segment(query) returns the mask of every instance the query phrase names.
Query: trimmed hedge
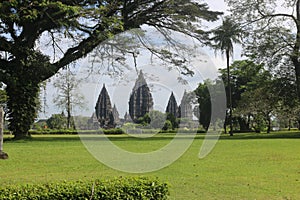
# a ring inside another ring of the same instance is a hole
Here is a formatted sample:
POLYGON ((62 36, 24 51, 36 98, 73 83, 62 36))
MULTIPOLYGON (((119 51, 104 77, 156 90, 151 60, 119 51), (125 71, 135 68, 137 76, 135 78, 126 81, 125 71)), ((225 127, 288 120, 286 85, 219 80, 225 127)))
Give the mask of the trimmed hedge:
MULTIPOLYGON (((124 134, 124 132, 123 130, 119 128, 114 128, 116 129, 109 129, 91 130, 72 130, 64 129, 58 130, 52 129, 54 130, 49 129, 43 130, 30 130, 29 133, 31 135, 41 135, 45 134, 59 135, 67 135, 86 134, 102 134, 115 135, 124 134)), ((10 133, 9 131, 5 130, 4 133, 5 134, 9 135, 10 133)))
MULTIPOLYGON (((30 130, 29 133, 31 135, 67 135, 86 134, 99 134, 114 135, 118 135, 125 134, 124 130, 120 128, 112 128, 114 129, 109 129, 89 130, 71 130, 65 129, 57 130, 53 129, 39 130, 30 130)), ((197 132, 198 133, 206 133, 206 131, 202 129, 181 129, 169 130, 149 129, 134 129, 130 130, 130 129, 126 131, 128 131, 131 133, 141 133, 145 134, 162 133, 195 133, 196 130, 197 132)), ((5 129, 4 134, 10 135, 11 133, 5 129)))
POLYGON ((206 133, 206 131, 202 129, 177 129, 173 130, 162 130, 158 132, 161 133, 196 133, 194 132, 199 133, 206 133))
POLYGON ((139 199, 144 200, 163 200, 167 199, 168 191, 168 185, 165 183, 160 183, 157 179, 141 178, 122 178, 108 181, 96 180, 92 182, 82 182, 84 181, 54 183, 34 185, 26 184, 28 185, 9 186, 4 188, 0 186, 0 200, 51 200, 55 199, 64 200, 86 200, 91 199, 96 200, 118 200, 122 199, 133 200, 139 199))

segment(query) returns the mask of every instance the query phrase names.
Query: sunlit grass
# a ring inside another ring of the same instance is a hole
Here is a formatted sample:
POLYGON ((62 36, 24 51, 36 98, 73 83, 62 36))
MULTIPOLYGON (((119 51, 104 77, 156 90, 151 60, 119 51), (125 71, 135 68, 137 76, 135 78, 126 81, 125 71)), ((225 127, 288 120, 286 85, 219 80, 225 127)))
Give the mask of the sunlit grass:
MULTIPOLYGON (((199 159, 198 155, 204 136, 197 136, 192 145, 181 158, 168 167, 156 172, 141 174, 143 176, 154 176, 171 184, 170 199, 300 199, 300 133, 276 133, 274 134, 240 134, 233 137, 222 136, 213 151, 204 159, 199 159)), ((8 160, 0 160, 0 185, 34 182, 47 182, 59 180, 70 180, 102 178, 106 179, 121 176, 139 176, 139 175, 120 172, 109 168, 99 162, 85 149, 78 136, 35 136, 30 140, 13 142, 8 140, 4 144, 4 149, 10 156, 8 160)), ((154 150, 167 144, 175 135, 158 135, 149 139, 131 138, 123 135, 109 137, 115 144, 125 149, 136 152, 145 152, 154 150)))

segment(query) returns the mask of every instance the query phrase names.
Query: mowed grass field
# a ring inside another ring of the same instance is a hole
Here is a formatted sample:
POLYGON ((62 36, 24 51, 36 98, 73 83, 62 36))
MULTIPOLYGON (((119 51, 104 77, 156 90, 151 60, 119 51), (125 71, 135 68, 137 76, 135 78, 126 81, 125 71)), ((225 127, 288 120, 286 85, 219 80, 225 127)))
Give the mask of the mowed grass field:
MULTIPOLYGON (((99 162, 86 150, 79 137, 75 135, 70 136, 66 135, 60 136, 47 135, 41 136, 33 136, 31 140, 21 141, 6 141, 3 148, 10 156, 8 160, 0 160, 0 185, 31 183, 41 183, 68 180, 92 180, 97 178, 108 179, 123 176, 145 176, 156 177, 170 184, 170 199, 271 199, 300 199, 300 132, 286 133, 281 133, 268 134, 237 134, 232 137, 222 136, 211 153, 203 159, 198 158, 199 151, 205 135, 198 135, 193 143, 183 156, 171 165, 155 172, 140 174, 132 174, 117 171, 106 166, 99 162)), ((166 145, 174 136, 168 134, 159 135, 146 139, 131 138, 125 135, 117 136, 110 136, 111 141, 122 148, 137 152, 148 152, 166 145)))

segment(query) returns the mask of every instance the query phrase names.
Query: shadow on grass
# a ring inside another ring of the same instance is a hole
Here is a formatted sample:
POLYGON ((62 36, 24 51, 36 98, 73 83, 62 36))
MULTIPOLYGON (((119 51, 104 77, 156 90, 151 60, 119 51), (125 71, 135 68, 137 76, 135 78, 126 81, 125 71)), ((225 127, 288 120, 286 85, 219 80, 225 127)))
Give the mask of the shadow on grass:
POLYGON ((57 141, 66 142, 76 141, 80 141, 80 139, 78 135, 31 135, 31 136, 25 139, 16 140, 12 137, 14 136, 4 138, 4 142, 22 143, 32 142, 36 141, 45 142, 49 142, 53 141, 53 142, 57 141))
MULTIPOLYGON (((38 141, 41 142, 69 142, 80 141, 81 139, 90 140, 101 141, 106 139, 105 137, 109 138, 109 140, 114 141, 151 141, 168 140, 172 140, 176 134, 158 134, 152 137, 145 138, 137 137, 131 137, 123 134, 121 135, 85 135, 80 135, 82 136, 76 135, 33 135, 26 139, 19 140, 15 140, 11 137, 4 138, 4 142, 23 143, 38 141)), ((300 139, 300 132, 273 132, 269 133, 237 133, 232 136, 227 135, 229 134, 222 134, 219 138, 219 140, 244 140, 253 139, 251 140, 258 139, 300 139)), ((190 139, 192 138, 198 140, 202 140, 205 138, 205 134, 202 133, 195 136, 190 134, 183 133, 179 135, 179 139, 190 139)))
POLYGON ((233 135, 235 136, 231 136, 223 134, 221 135, 220 140, 234 140, 253 139, 300 139, 300 132, 273 132, 269 133, 237 133, 233 135))

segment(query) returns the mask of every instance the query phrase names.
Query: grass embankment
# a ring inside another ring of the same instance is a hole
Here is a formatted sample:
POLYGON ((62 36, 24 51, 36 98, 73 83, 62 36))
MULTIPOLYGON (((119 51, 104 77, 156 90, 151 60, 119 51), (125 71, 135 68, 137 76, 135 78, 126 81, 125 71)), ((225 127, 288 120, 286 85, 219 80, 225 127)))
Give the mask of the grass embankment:
MULTIPOLYGON (((239 134, 232 137, 222 136, 212 152, 205 159, 199 159, 198 155, 204 136, 197 136, 193 143, 183 156, 171 165, 157 172, 142 174, 144 176, 158 177, 161 181, 166 181, 171 184, 170 199, 300 199, 300 133, 286 133, 281 132, 270 134, 239 134)), ((89 180, 97 178, 104 179, 109 179, 121 176, 139 176, 139 175, 120 172, 109 168, 99 162, 90 155, 80 141, 79 137, 75 135, 66 135, 56 136, 45 135, 41 136, 33 136, 31 140, 13 142, 8 140, 4 144, 4 149, 10 156, 8 160, 0 160, 0 185, 27 183, 42 183, 65 180, 89 180)), ((174 135, 159 135, 146 139, 130 138, 123 135, 109 137, 113 142, 124 149, 137 152, 146 152, 164 146, 172 139, 174 135)))

